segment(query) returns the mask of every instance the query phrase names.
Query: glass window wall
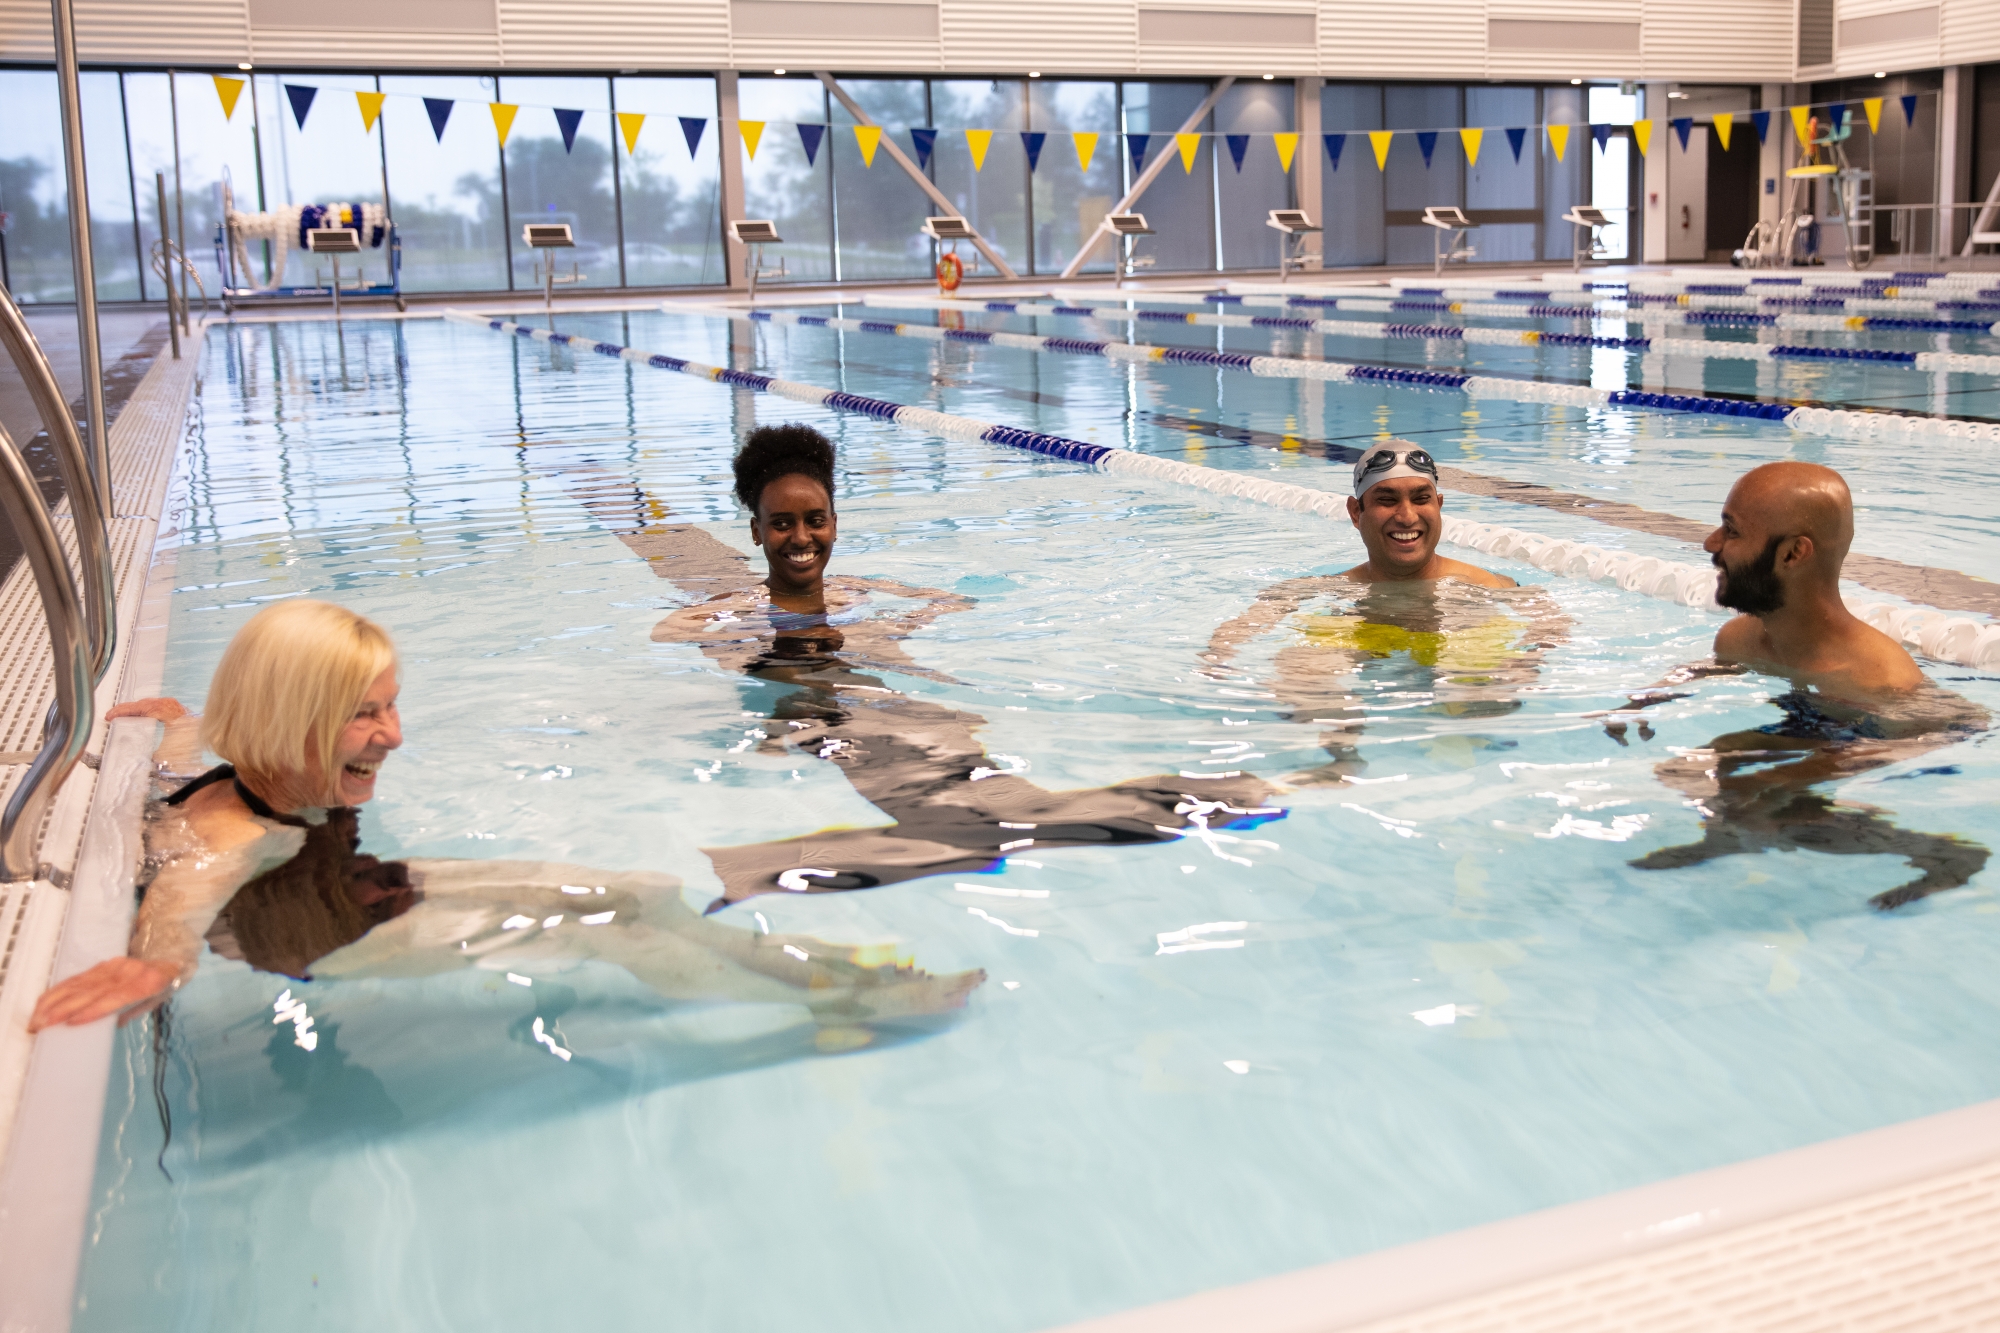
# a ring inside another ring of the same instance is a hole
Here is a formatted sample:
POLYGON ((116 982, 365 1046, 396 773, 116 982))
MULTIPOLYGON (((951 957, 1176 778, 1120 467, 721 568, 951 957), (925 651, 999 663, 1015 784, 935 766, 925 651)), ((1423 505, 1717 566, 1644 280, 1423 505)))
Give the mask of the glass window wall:
POLYGON ((1367 133, 1385 128, 1383 89, 1380 85, 1328 84, 1322 89, 1321 114, 1323 133, 1343 135, 1337 160, 1327 142, 1301 148, 1326 154, 1322 162, 1323 255, 1326 268, 1362 266, 1385 263, 1386 253, 1384 174, 1376 167, 1367 133))
MULTIPOLYGON (((1190 167, 1183 164, 1174 135, 1209 93, 1209 84, 1188 82, 1130 83, 1123 84, 1122 109, 1126 134, 1147 134, 1145 165, 1165 155, 1171 158, 1133 210, 1144 214, 1157 235, 1138 240, 1134 255, 1153 258, 1155 268, 1161 272, 1213 270, 1217 267, 1214 154, 1215 144, 1206 134, 1215 126, 1212 112, 1192 128, 1204 134, 1190 167)), ((1116 146, 1124 157, 1125 185, 1128 189, 1140 173, 1140 165, 1133 162, 1128 141, 1116 146)))
POLYGON ((627 284, 635 286, 673 286, 723 283, 726 279, 722 229, 716 87, 712 78, 617 77, 613 82, 614 105, 620 116, 642 115, 635 149, 626 150, 622 129, 617 142, 627 284), (692 150, 682 118, 700 122, 692 150))
MULTIPOLYGON (((931 126, 941 131, 931 169, 931 178, 988 242, 1021 274, 1032 272, 1038 255, 1031 254, 1029 243, 1029 199, 1037 173, 1050 170, 1054 159, 1070 146, 1054 142, 1062 136, 1050 134, 1044 141, 1032 175, 1021 134, 1029 130, 1026 80, 938 80, 931 83, 931 126), (963 132, 969 128, 995 131, 981 170, 974 170, 963 132)), ((898 145, 907 146, 907 134, 898 145)))
POLYGON ((822 140, 829 121, 828 94, 816 80, 800 78, 746 78, 739 81, 739 115, 746 120, 766 122, 754 159, 745 154, 744 169, 746 211, 749 218, 772 219, 784 244, 774 248, 773 258, 782 257, 793 280, 816 281, 836 280, 832 158, 822 140), (817 128, 822 139, 809 161, 798 124, 817 128))
POLYGON ((484 104, 496 101, 496 81, 482 76, 383 76, 380 80, 385 97, 380 123, 391 191, 391 208, 403 246, 403 283, 410 291, 466 291, 504 289, 508 287, 507 212, 501 184, 500 152, 494 120, 484 104), (435 132, 424 98, 456 99, 441 133, 435 132))
MULTIPOLYGON (((1032 183, 1033 271, 1043 274, 1061 273, 1087 238, 1094 234, 1124 191, 1124 150, 1120 139, 1117 85, 1107 82, 1037 80, 1030 83, 1029 128, 1050 134, 1032 183), (1094 135, 1086 169, 1076 134, 1094 135)), ((1094 245, 1082 272, 1105 273, 1113 268, 1113 248, 1107 241, 1094 245)))
POLYGON ((1294 130, 1294 87, 1288 82, 1255 82, 1234 84, 1219 100, 1213 116, 1218 137, 1208 143, 1215 175, 1220 268, 1277 268, 1285 237, 1268 225, 1269 211, 1294 206, 1293 180, 1278 156, 1274 135, 1294 130), (1228 141, 1228 135, 1247 136, 1240 166, 1228 141))
POLYGON ((499 100, 519 107, 504 149, 506 197, 510 222, 506 235, 512 258, 514 288, 538 288, 538 254, 521 240, 522 225, 530 221, 570 223, 576 248, 539 254, 553 255, 564 275, 573 269, 591 288, 623 285, 618 199, 620 184, 614 173, 609 81, 601 77, 505 77, 500 80, 499 100))

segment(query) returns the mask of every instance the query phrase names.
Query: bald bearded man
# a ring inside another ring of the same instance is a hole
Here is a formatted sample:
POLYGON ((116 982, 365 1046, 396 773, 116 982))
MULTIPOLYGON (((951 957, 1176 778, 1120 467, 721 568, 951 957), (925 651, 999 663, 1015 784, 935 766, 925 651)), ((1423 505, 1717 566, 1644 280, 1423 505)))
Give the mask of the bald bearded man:
MULTIPOLYGON (((1718 569, 1717 601, 1738 613, 1715 636, 1714 663, 1681 668, 1662 683, 1677 686, 1708 675, 1754 671, 1788 679, 1793 689, 1773 700, 1786 716, 1771 726, 1728 734, 1659 766, 1658 777, 1689 796, 1705 816, 1701 842, 1660 849, 1632 863, 1642 869, 1680 868, 1732 854, 1796 848, 1835 854, 1891 854, 1905 857, 1920 877, 1870 900, 1886 909, 1965 883, 1987 863, 1988 849, 1958 837, 1902 830, 1872 807, 1833 800, 1809 788, 1916 757, 1985 728, 1985 711, 1930 681, 1900 644, 1852 615, 1841 599, 1838 580, 1854 534, 1850 489, 1836 471, 1816 464, 1783 461, 1752 469, 1731 488, 1720 525, 1704 543, 1718 569)), ((1624 707, 1631 710, 1683 695, 1651 690, 1624 707)), ((1623 723, 1614 721, 1607 728, 1623 744, 1623 723)))

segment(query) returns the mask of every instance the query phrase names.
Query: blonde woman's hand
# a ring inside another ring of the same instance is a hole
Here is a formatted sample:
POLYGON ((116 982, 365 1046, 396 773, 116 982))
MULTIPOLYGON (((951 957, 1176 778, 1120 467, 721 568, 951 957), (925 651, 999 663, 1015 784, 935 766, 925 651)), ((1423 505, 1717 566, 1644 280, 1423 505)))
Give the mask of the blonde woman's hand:
POLYGON ((170 723, 188 715, 188 710, 175 699, 162 697, 131 701, 113 706, 106 714, 107 721, 136 717, 142 717, 170 723))
POLYGON ((170 964, 119 956, 104 961, 50 988, 39 1000, 28 1022, 30 1034, 58 1024, 83 1025, 113 1014, 122 1014, 121 1022, 135 1018, 157 1006, 172 990, 180 972, 170 964))

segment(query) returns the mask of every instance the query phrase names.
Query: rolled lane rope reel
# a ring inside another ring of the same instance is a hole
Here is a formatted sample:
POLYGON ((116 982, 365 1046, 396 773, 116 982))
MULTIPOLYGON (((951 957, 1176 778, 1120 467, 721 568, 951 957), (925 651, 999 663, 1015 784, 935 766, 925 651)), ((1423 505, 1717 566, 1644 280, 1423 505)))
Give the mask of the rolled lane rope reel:
MULTIPOLYGON (((1111 472, 1165 481, 1338 521, 1346 519, 1346 496, 1238 472, 1231 472, 789 381, 753 372, 733 370, 448 309, 447 319, 535 340, 585 348, 601 355, 833 409, 855 412, 941 438, 1006 445, 1111 472)), ((1443 541, 1500 558, 1515 559, 1560 576, 1613 584, 1631 592, 1717 612, 1713 566, 1684 564, 1607 549, 1514 528, 1446 518, 1443 541)), ((1980 668, 2000 666, 2000 625, 1949 615, 1930 607, 1850 602, 1850 608, 1867 622, 1940 661, 1980 668)))
POLYGON ((336 203, 323 205, 287 206, 265 212, 243 212, 230 207, 225 214, 227 235, 236 273, 246 279, 255 272, 249 256, 249 242, 266 241, 272 244, 272 275, 270 281, 255 289, 268 291, 283 287, 290 249, 307 249, 306 234, 309 230, 351 227, 359 232, 362 245, 379 249, 388 235, 389 219, 386 208, 370 203, 336 203))

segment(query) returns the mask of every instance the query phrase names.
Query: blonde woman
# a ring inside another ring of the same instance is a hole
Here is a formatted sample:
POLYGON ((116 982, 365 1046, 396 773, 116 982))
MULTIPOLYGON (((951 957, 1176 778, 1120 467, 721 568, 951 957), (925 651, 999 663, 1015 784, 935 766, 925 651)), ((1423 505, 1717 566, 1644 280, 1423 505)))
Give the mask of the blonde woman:
POLYGON ((526 971, 596 958, 618 964, 665 997, 803 1004, 822 1023, 852 1024, 957 1008, 985 976, 980 970, 939 978, 910 967, 864 965, 857 950, 802 937, 752 933, 700 917, 681 901, 679 881, 665 874, 604 872, 547 862, 414 860, 388 864, 358 853, 358 807, 373 797, 380 765, 402 744, 395 651, 386 633, 370 620, 328 603, 295 599, 261 610, 232 640, 214 677, 205 717, 194 717, 174 699, 121 704, 109 717, 151 717, 167 724, 157 758, 164 775, 192 768, 204 746, 227 761, 169 794, 154 810, 147 843, 155 874, 138 911, 128 952, 53 986, 37 1004, 29 1030, 120 1015, 126 1021, 158 1006, 194 975, 203 943, 262 970, 311 979, 429 975, 466 967, 526 971))

